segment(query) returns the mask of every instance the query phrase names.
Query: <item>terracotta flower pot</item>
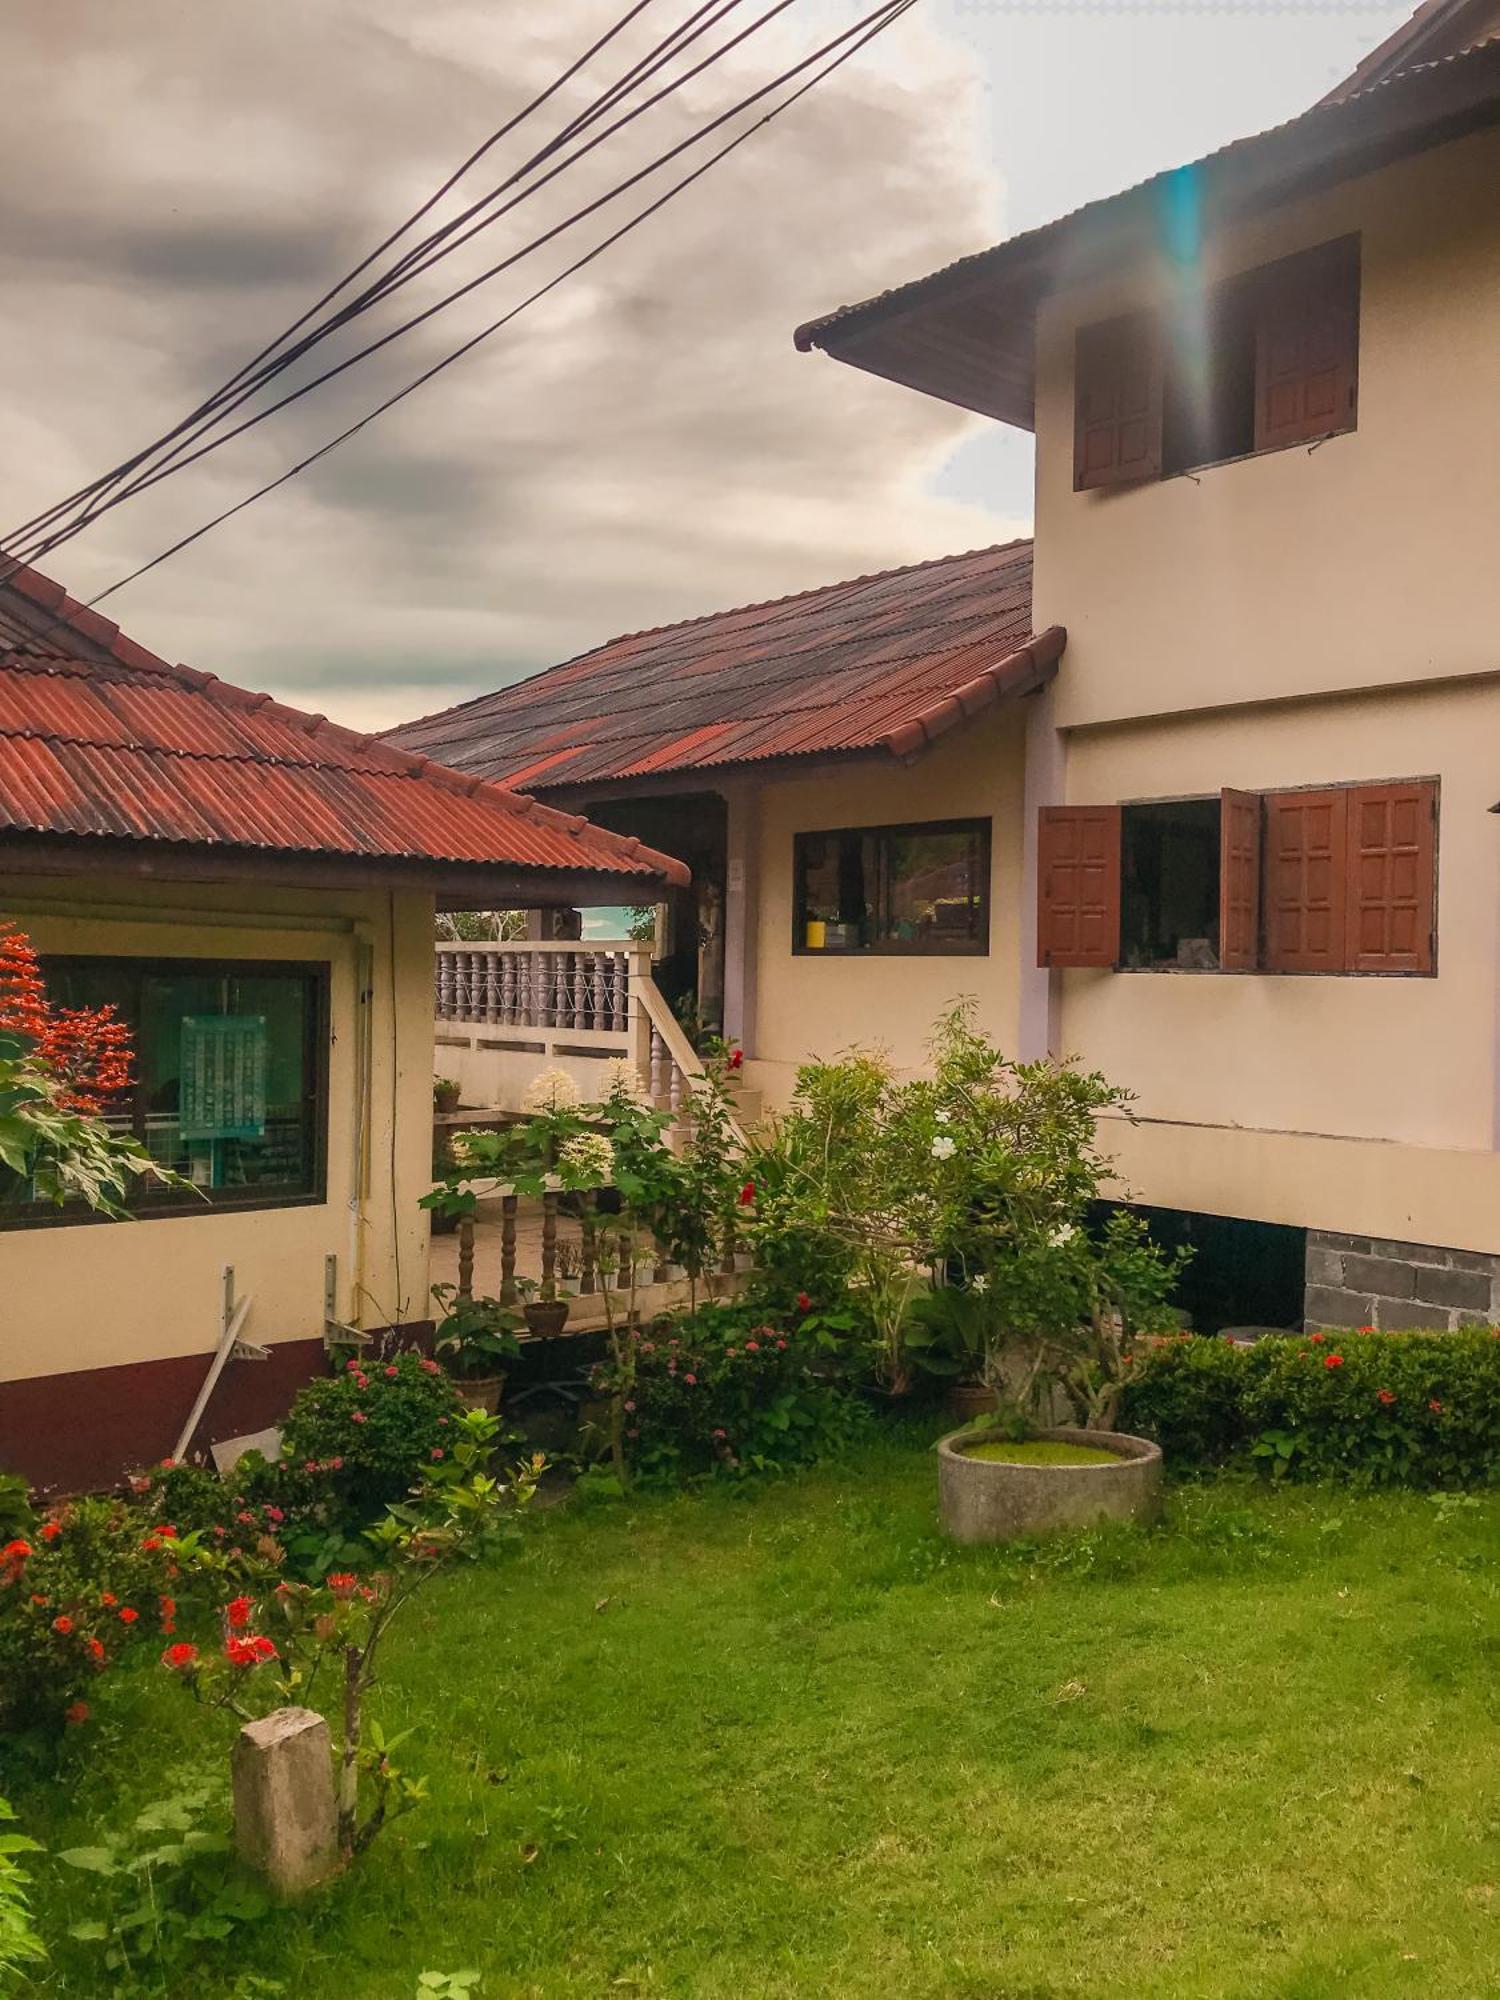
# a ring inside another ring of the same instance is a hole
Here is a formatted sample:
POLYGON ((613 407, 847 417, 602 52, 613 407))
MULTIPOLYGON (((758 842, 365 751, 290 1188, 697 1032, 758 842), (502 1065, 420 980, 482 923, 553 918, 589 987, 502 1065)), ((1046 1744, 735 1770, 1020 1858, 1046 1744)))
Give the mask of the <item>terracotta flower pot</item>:
POLYGON ((471 1408, 481 1410, 491 1415, 498 1415, 505 1379, 504 1372, 491 1376, 454 1378, 454 1387, 461 1401, 471 1408))
POLYGON ((447 1089, 434 1089, 434 1108, 438 1113, 449 1114, 457 1110, 460 1104, 461 1087, 455 1086, 447 1089))
POLYGON ((957 1383, 949 1391, 946 1398, 946 1408, 957 1424, 966 1424, 978 1417, 996 1410, 998 1400, 994 1391, 981 1383, 957 1383))
POLYGON ((555 1337, 563 1332, 569 1316, 570 1302, 567 1298, 530 1300, 522 1308, 523 1317, 530 1332, 540 1338, 555 1337))

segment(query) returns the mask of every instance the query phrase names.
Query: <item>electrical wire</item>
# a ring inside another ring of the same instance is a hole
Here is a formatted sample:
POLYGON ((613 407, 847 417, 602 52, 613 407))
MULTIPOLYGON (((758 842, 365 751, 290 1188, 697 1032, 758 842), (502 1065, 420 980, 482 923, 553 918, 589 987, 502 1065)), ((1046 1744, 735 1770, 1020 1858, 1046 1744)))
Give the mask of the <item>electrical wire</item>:
POLYGON ((836 48, 841 51, 793 93, 721 147, 608 236, 501 317, 491 323, 299 462, 131 571, 90 600, 91 608, 200 540, 221 525, 300 475, 514 320, 519 315, 606 252, 708 172, 752 136, 766 127, 914 6, 919 0, 884 0, 882 5, 767 86, 777 88, 836 48))
MULTIPOLYGON (((749 29, 617 121, 456 241, 446 241, 469 220, 618 104, 639 83, 649 78, 737 7, 743 0, 704 0, 702 4, 510 175, 459 215, 407 251, 394 267, 288 349, 283 335, 165 435, 70 500, 58 504, 7 536, 4 551, 34 562, 179 464, 191 463, 204 453, 183 454, 311 349, 500 219, 621 129, 708 68, 795 0, 782 0, 749 29)), ((423 213, 453 185, 452 178, 417 214, 423 213)), ((377 250, 356 269, 356 276, 380 254, 377 250)), ((319 303, 325 303, 349 282, 347 278, 319 303)), ((293 333, 319 308, 315 307, 293 326, 293 333)), ((625 19, 633 18, 649 0, 642 0, 625 19)), ((389 246, 409 224, 386 241, 389 246)))
MULTIPOLYGON (((805 67, 802 63, 754 92, 592 202, 437 301, 227 430, 217 427, 255 392, 247 388, 191 436, 181 439, 164 463, 142 472, 113 495, 84 511, 77 520, 40 539, 6 551, 24 561, 37 561, 108 512, 200 460, 402 337, 556 239, 665 165, 805 67)), ((554 166, 550 171, 429 261, 436 263, 553 181, 629 122, 682 87, 765 27, 797 0, 775 0, 767 10, 698 64, 554 166)))

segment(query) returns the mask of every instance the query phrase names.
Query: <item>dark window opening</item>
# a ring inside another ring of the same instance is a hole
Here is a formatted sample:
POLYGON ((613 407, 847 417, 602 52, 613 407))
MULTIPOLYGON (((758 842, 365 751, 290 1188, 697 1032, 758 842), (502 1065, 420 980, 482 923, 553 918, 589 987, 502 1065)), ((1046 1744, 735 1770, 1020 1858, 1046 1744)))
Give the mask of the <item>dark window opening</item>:
MULTIPOLYGON (((207 1213, 210 1207, 285 1205, 323 1197, 326 1112, 327 968, 319 966, 47 956, 41 966, 53 1006, 71 1009, 112 1005, 131 1032, 133 1085, 106 1113, 110 1125, 139 1139, 155 1159, 193 1182, 205 1200, 147 1186, 131 1203, 141 1214, 207 1213)), ((83 1218, 24 1204, 15 1212, 17 1221, 63 1221, 83 1218)))
POLYGON ((1256 449, 1256 302, 1254 285, 1237 279, 1210 292, 1200 328, 1176 327, 1164 393, 1163 471, 1168 475, 1250 454, 1256 449))
POLYGON ((990 821, 974 820, 798 834, 794 846, 794 952, 810 954, 966 955, 987 952, 990 857, 990 821))
POLYGON ((1121 897, 1121 965, 1134 969, 1218 970, 1220 956, 1221 802, 1213 798, 1123 807, 1121 817, 1122 892, 1121 897))

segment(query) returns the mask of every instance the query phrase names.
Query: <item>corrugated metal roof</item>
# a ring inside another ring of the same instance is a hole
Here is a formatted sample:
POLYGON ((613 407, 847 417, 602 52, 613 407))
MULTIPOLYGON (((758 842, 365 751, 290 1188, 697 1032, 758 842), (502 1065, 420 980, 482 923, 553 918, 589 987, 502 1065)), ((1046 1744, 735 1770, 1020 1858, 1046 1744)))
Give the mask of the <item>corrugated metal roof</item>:
POLYGON ((393 731, 389 739, 463 769, 541 790, 827 754, 911 754, 936 733, 1003 694, 1024 692, 1049 676, 1065 641, 1060 628, 1034 639, 1031 627, 1031 544, 1022 541, 881 573, 624 637, 527 680, 393 731))
POLYGON ((1050 290, 1094 279, 1179 237, 1189 207, 1202 233, 1495 122, 1500 116, 1500 38, 1492 36, 1431 61, 1420 62, 1328 99, 1279 125, 1245 137, 938 270, 806 322, 793 333, 798 350, 821 349, 840 361, 1025 429, 1034 425, 1034 321, 1039 302, 1050 290))
POLYGON ((0 583, 0 832, 203 846, 618 876, 622 886, 689 879, 685 867, 635 842, 501 787, 196 671, 158 659, 33 570, 19 569, 0 583))

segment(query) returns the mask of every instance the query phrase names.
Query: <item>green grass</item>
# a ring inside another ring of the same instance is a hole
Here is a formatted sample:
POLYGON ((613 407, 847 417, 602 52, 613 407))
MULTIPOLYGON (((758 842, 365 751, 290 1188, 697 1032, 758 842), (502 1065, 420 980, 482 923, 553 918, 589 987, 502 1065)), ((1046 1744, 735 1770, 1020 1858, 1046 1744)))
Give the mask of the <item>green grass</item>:
POLYGON ((967 1457, 989 1462, 1026 1465, 1086 1466, 1121 1463, 1119 1454, 1096 1447, 1083 1446, 1052 1440, 1023 1440, 1010 1442, 993 1442, 959 1447, 967 1457))
MULTIPOLYGON (((789 1995, 880 2000, 1218 2000, 1485 2000, 1500 1990, 1500 1496, 1473 1503, 1226 1486, 1177 1491, 1161 1530, 1105 1529, 1029 1552, 954 1549, 935 1530, 935 1462, 925 1440, 875 1442, 856 1465, 777 1485, 554 1513, 533 1522, 525 1552, 497 1572, 441 1580, 397 1639, 379 1704, 387 1726, 423 1725, 409 1762, 431 1774, 434 1800, 383 1838, 357 1871, 301 1908, 237 1936, 231 1963, 282 1980, 295 2000, 409 2000, 421 1968, 482 1967, 481 2000, 599 2000, 621 1994, 760 2000, 789 1995)), ((55 1847, 80 1840, 224 1751, 228 1726, 189 1707, 157 1673, 119 1687, 115 1717, 71 1750, 61 1781, 14 1787, 29 1828, 55 1847)), ((41 1909, 52 1936, 80 1913, 80 1879, 41 1864, 41 1909)), ((44 1992, 94 1996, 107 1989, 82 1959, 62 1956, 44 1992)))

